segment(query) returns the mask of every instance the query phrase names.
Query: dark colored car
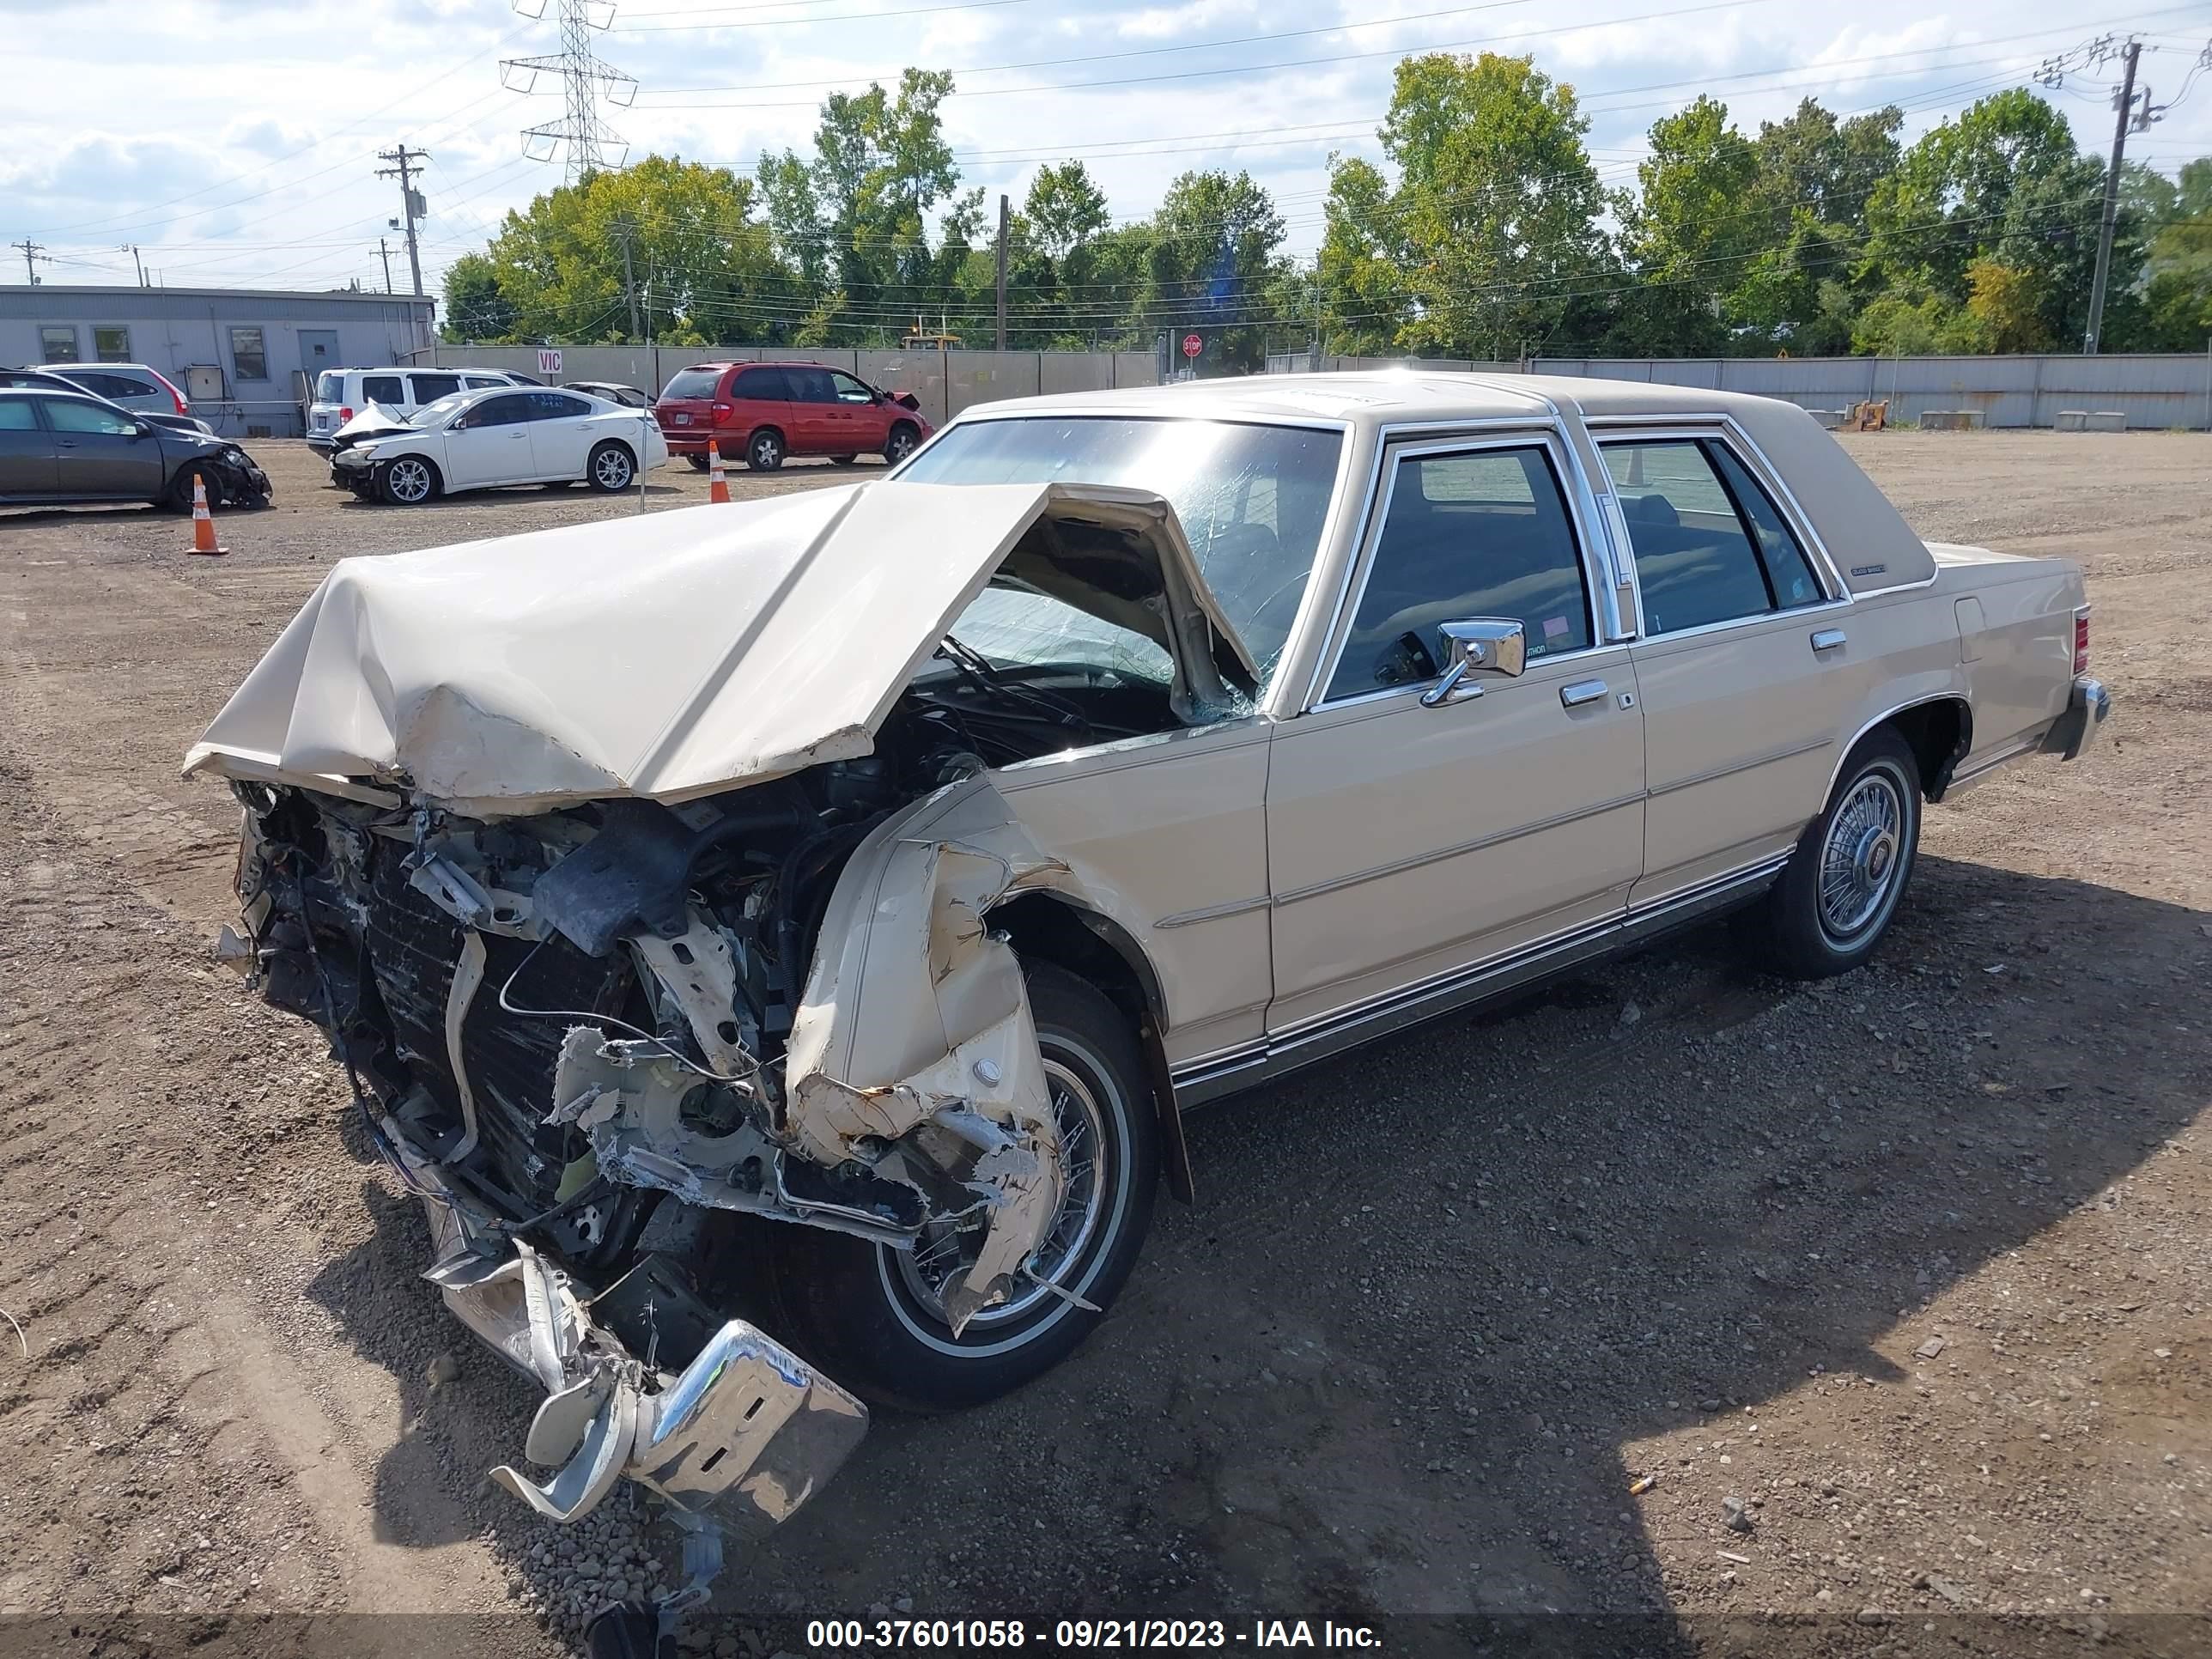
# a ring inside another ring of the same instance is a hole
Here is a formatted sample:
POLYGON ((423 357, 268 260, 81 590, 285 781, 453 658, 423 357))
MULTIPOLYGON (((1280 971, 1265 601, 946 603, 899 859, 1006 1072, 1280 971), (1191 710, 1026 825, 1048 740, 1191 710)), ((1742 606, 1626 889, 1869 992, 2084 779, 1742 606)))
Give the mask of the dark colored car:
POLYGON ((240 447, 225 439, 157 425, 147 418, 88 394, 36 388, 0 388, 0 503, 13 505, 146 501, 185 511, 192 506, 194 478, 204 480, 211 505, 258 506, 267 501, 272 490, 266 475, 240 447))
POLYGON ((215 437, 215 428, 206 422, 186 412, 174 411, 135 407, 103 391, 104 383, 111 381, 130 382, 106 371, 55 370, 19 368, 0 369, 0 388, 52 391, 88 394, 137 414, 158 426, 215 437))
POLYGON ((790 456, 825 456, 848 465, 863 453, 877 453, 895 465, 914 451, 933 431, 911 394, 888 394, 843 372, 812 364, 711 363, 688 367, 669 380, 653 409, 672 453, 683 456, 696 469, 707 468, 708 441, 714 441, 726 460, 742 458, 753 471, 775 471, 790 456))
POLYGON ((649 409, 653 403, 652 398, 639 388, 623 383, 579 381, 564 383, 562 388, 599 398, 629 408, 649 409))

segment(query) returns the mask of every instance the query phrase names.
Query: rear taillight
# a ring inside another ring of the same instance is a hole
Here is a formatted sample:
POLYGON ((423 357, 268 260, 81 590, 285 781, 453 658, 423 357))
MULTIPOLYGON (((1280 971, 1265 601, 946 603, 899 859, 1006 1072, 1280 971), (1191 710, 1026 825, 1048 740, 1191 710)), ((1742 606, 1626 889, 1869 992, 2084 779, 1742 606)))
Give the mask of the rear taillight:
POLYGON ((188 416, 190 412, 188 402, 178 387, 158 372, 149 369, 149 373, 161 384, 172 398, 175 413, 180 416, 188 416))
POLYGON ((729 415, 732 412, 732 404, 722 402, 716 402, 712 404, 712 412, 714 416, 719 417, 729 415))
POLYGON ((2091 607, 2084 605, 2075 611, 2073 672, 2078 676, 2087 672, 2089 664, 2089 627, 2091 607))
POLYGON ((340 412, 340 420, 342 424, 349 422, 354 417, 354 410, 349 406, 342 406, 340 412))

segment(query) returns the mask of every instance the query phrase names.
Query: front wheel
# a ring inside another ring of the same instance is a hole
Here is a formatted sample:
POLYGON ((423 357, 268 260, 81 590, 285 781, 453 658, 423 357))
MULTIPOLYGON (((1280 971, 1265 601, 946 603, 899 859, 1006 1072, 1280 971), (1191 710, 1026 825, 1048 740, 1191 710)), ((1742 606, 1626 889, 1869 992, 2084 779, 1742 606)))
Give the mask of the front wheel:
POLYGON ((208 474, 197 465, 186 465, 178 471, 163 499, 163 504, 174 511, 190 513, 195 507, 195 482, 200 481, 207 483, 209 501, 213 504, 218 493, 208 474))
POLYGON ((786 457, 786 445, 782 434, 772 429, 763 429, 754 434, 747 447, 747 463, 751 471, 766 472, 779 470, 786 457))
POLYGON ((956 1338, 943 1312, 943 1291, 972 1265, 984 1230, 980 1218, 932 1227, 909 1252, 808 1227, 779 1227, 778 1291, 798 1346, 832 1376, 875 1401, 915 1410, 977 1405, 1029 1382, 1067 1357, 1100 1321, 1135 1264, 1151 1217, 1159 1166, 1158 1122, 1137 1036, 1125 1013, 1095 988, 1056 968, 1038 963, 1024 974, 1068 1172, 1068 1187, 1054 1227, 1029 1263, 1030 1281, 1016 1285, 1007 1302, 977 1312, 956 1338))
POLYGON ((629 488, 635 480, 638 471, 630 449, 618 441, 606 441, 594 447, 587 459, 586 480, 594 490, 605 494, 617 494, 629 488))
POLYGON ((396 505, 410 506, 426 503, 435 496, 441 488, 437 473, 431 463, 418 456, 407 455, 379 465, 375 470, 376 489, 386 501, 396 505))
POLYGON ((1893 919, 1916 861, 1922 811, 1917 763, 1912 750, 1896 732, 1887 729, 1870 735, 1846 758, 1825 811, 1805 831, 1790 861, 1764 902, 1767 952, 1778 970, 1795 978, 1820 978, 1845 973, 1869 960, 1893 919))

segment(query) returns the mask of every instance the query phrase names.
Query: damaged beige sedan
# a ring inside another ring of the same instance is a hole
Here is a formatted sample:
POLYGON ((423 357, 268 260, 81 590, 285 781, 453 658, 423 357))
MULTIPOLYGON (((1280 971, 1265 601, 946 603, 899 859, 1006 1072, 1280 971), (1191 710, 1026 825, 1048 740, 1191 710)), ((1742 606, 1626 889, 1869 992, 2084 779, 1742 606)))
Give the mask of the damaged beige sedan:
POLYGON ((980 1402, 1049 1368, 1093 1328, 1132 1269, 1160 1182, 1188 1195, 1182 1109, 1735 907, 1755 904, 1776 965, 1804 975, 1847 970, 1875 949, 1910 878, 1922 806, 2019 755, 2081 752, 2104 716, 2074 567, 1923 544, 1832 440, 1787 404, 1610 382, 1398 374, 1253 381, 987 406, 957 420, 889 480, 339 564, 210 726, 186 767, 228 777, 246 808, 239 890, 260 983, 331 1033, 382 1149, 428 1208, 438 1254, 428 1273, 457 1315, 549 1395, 506 1486, 549 1516, 579 1516, 627 1475, 696 1528, 702 1580, 725 1532, 774 1525, 833 1474, 866 1426, 862 1398, 929 1408, 980 1402))

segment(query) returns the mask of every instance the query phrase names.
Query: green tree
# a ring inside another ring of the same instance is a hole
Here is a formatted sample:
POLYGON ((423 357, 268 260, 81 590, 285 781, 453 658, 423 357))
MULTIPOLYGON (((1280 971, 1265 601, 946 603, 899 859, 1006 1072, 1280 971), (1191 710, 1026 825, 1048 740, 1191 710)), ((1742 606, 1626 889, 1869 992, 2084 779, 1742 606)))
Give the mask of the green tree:
POLYGON ((1264 366, 1267 325, 1273 319, 1270 289, 1281 271, 1277 256, 1286 231, 1269 193, 1245 172, 1186 171, 1174 180, 1145 231, 1141 279, 1125 325, 1139 337, 1197 326, 1208 343, 1200 373, 1251 372, 1264 366))
POLYGON ((1315 304, 1325 351, 1352 355, 1384 355, 1399 347, 1413 315, 1413 297, 1406 276, 1407 260, 1399 210, 1383 173, 1364 159, 1333 156, 1323 240, 1316 258, 1317 293, 1315 304))
POLYGON ((1589 126, 1571 88, 1536 70, 1531 58, 1486 53, 1473 58, 1438 53, 1403 59, 1396 67, 1392 100, 1379 137, 1397 174, 1389 211, 1402 242, 1412 313, 1399 331, 1401 343, 1414 349, 1507 359, 1539 350, 1566 318, 1578 288, 1607 270, 1606 240, 1597 223, 1607 203, 1583 143, 1589 126))
POLYGON ((1729 123, 1726 106, 1702 95, 1686 108, 1655 122, 1648 133, 1651 155, 1638 166, 1639 192, 1622 191, 1616 199, 1622 255, 1635 283, 1624 300, 1624 331, 1635 334, 1656 355, 1712 355, 1726 349, 1735 321, 1729 301, 1759 249, 1761 226, 1747 205, 1759 174, 1758 160, 1753 144, 1729 123))
POLYGON ((449 342, 497 343, 514 338, 518 310, 503 291, 496 263, 489 254, 472 252, 460 256, 447 269, 443 280, 445 319, 441 333, 449 342))
MULTIPOLYGON (((2027 302, 2053 341, 2077 341, 2084 331, 2101 206, 2102 167, 2078 151, 2064 115, 2024 88, 1988 96, 1926 134, 1905 152, 1896 172, 1876 185, 1867 204, 1870 257, 1895 294, 1933 293, 1951 307, 1963 307, 1969 296, 1968 268, 1989 259, 2021 273, 2027 302)), ((2130 233, 2115 242, 2112 285, 2115 295, 2131 288, 2141 265, 2140 237, 2130 233)))
POLYGON ((726 169, 650 155, 620 173, 594 173, 536 198, 526 211, 509 212, 483 254, 458 259, 447 277, 448 325, 469 337, 586 343, 629 338, 631 299, 635 300, 641 337, 680 343, 763 337, 767 320, 791 301, 792 284, 773 255, 765 226, 751 216, 752 185, 726 169))
POLYGON ((861 94, 834 93, 823 102, 811 158, 790 150, 763 156, 756 173, 776 250, 797 273, 807 302, 819 308, 835 291, 847 296, 827 325, 838 337, 860 338, 894 329, 909 313, 935 309, 940 263, 928 244, 925 216, 957 188, 958 174, 943 131, 940 106, 954 86, 950 73, 908 69, 895 95, 874 82, 861 94))

